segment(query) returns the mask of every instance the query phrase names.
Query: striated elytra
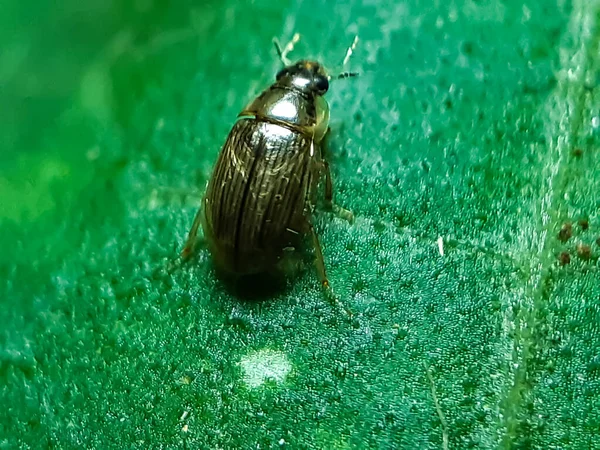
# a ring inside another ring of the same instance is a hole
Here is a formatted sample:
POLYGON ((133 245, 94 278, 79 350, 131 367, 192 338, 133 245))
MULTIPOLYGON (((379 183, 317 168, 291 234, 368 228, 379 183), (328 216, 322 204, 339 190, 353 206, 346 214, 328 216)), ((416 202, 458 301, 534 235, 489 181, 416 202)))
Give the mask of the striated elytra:
MULTIPOLYGON (((325 202, 328 209, 334 210, 351 222, 352 213, 333 204, 333 192, 329 166, 322 152, 322 142, 328 130, 329 106, 323 95, 328 91, 330 78, 321 64, 315 61, 303 60, 290 65, 284 54, 293 48, 292 42, 283 54, 276 43, 276 47, 285 67, 277 73, 275 82, 241 111, 224 144, 210 178, 203 202, 195 218, 182 254, 185 260, 193 254, 198 228, 202 224, 205 239, 217 267, 227 272, 240 275, 270 271, 282 257, 285 249, 294 248, 305 234, 310 234, 315 249, 317 270, 323 287, 329 285, 319 239, 311 221, 320 179, 325 175, 325 202)), ((356 74, 344 73, 336 78, 344 78, 356 74)))

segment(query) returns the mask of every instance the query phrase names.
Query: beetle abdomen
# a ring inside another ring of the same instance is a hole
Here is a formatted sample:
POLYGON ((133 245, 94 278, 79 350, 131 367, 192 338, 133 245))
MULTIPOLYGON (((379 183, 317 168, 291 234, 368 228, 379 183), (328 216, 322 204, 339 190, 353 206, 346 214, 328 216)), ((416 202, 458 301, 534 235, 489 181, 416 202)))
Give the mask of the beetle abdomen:
POLYGON ((280 257, 282 249, 294 243, 298 235, 307 232, 307 201, 315 186, 318 176, 320 153, 310 138, 283 125, 252 118, 242 118, 234 125, 220 154, 206 192, 204 204, 204 232, 217 263, 223 268, 238 273, 260 272, 270 266, 280 257))

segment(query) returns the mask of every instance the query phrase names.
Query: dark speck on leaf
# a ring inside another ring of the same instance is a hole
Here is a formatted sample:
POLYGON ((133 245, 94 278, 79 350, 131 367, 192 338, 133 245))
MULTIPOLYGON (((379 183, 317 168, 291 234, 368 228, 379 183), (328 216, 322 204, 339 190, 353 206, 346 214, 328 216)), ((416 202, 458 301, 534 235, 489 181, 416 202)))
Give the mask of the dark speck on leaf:
POLYGON ((587 219, 580 219, 578 222, 578 224, 583 231, 584 231, 588 230, 589 226, 589 223, 587 219))
POLYGON ((570 257, 569 253, 565 251, 566 252, 562 252, 559 256, 559 258, 561 265, 566 265, 570 263, 570 257))
POLYGON ((472 42, 468 41, 465 41, 463 45, 463 52, 468 55, 472 54, 474 49, 474 46, 472 42))
POLYGON ((572 236, 572 224, 570 223, 565 223, 562 227, 558 234, 558 237, 560 241, 565 242, 572 236))
POLYGON ((577 247, 577 253, 580 258, 586 260, 590 259, 591 255, 591 247, 588 245, 580 243, 577 247))

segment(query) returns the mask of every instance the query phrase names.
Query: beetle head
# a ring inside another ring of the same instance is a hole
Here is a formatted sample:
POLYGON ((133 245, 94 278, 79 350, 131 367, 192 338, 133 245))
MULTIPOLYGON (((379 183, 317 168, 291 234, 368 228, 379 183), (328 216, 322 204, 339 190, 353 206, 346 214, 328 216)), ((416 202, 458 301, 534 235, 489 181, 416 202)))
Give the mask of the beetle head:
POLYGON ((282 86, 298 89, 304 92, 311 93, 318 96, 324 95, 329 88, 329 78, 325 70, 322 65, 315 61, 302 60, 292 65, 288 65, 277 73, 276 78, 277 83, 282 86))

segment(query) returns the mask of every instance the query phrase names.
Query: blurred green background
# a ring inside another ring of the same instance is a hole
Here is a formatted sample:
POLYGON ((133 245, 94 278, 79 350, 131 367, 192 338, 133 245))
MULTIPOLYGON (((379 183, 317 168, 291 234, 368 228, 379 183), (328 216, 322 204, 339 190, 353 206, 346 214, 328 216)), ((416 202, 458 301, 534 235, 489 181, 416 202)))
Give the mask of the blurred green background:
POLYGON ((0 448, 429 448, 600 449, 600 240, 600 145, 600 2, 596 0, 307 1, 237 1, 21 2, 5 0, 0 21, 0 448), (353 226, 321 212, 315 216, 332 285, 343 303, 356 313, 351 322, 324 300, 310 262, 282 289, 250 300, 216 277, 205 251, 190 265, 169 273, 163 269, 181 248, 217 154, 240 108, 271 82, 279 66, 271 41, 274 36, 286 42, 296 31, 303 35, 291 58, 314 57, 336 70, 355 34, 361 41, 348 66, 362 77, 331 85, 332 135, 328 145, 338 203, 353 210, 358 220, 353 226))

